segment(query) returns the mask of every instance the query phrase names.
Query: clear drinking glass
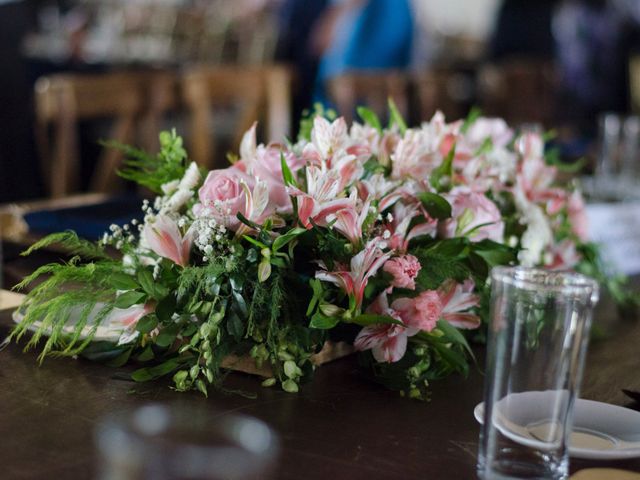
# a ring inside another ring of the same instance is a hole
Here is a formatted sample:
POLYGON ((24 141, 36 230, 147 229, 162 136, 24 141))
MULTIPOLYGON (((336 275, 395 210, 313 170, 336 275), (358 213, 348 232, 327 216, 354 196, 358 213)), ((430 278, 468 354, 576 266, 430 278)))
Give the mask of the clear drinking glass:
POLYGON ((577 273, 557 272, 519 267, 499 267, 491 271, 492 291, 484 401, 484 422, 481 430, 478 463, 478 477, 488 480, 524 478, 531 479, 565 479, 568 474, 568 437, 571 430, 573 404, 578 392, 587 344, 593 308, 598 299, 598 284, 593 280, 577 273))
POLYGON ((260 480, 272 478, 279 448, 276 434, 264 423, 251 417, 219 413, 202 407, 178 408, 153 404, 107 418, 98 428, 95 436, 99 452, 98 479, 104 480, 260 480))

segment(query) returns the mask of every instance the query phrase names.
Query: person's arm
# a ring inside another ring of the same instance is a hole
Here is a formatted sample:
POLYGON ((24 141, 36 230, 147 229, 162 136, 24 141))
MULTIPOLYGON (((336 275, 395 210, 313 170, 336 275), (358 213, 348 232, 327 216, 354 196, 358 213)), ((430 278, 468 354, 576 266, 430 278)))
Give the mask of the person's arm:
POLYGON ((364 5, 368 0, 331 0, 331 4, 317 21, 311 36, 310 46, 312 53, 319 57, 329 48, 334 37, 335 31, 340 19, 349 12, 364 5))

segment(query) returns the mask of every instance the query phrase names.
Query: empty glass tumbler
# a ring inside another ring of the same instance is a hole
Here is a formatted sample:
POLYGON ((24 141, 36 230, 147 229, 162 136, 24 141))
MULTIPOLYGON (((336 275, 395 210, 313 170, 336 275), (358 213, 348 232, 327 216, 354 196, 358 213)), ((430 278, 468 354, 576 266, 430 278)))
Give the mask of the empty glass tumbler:
POLYGON ((532 479, 563 479, 568 477, 568 440, 572 425, 573 404, 578 392, 588 340, 593 308, 598 299, 598 284, 593 280, 577 273, 557 272, 519 267, 500 267, 491 271, 492 291, 484 401, 484 420, 481 432, 478 465, 479 477, 488 480, 523 478, 532 479))
POLYGON ((103 480, 259 480, 272 478, 278 451, 278 442, 276 436, 266 424, 254 418, 232 414, 218 413, 199 406, 192 408, 166 406, 153 404, 107 418, 95 432, 99 452, 98 479, 103 480))

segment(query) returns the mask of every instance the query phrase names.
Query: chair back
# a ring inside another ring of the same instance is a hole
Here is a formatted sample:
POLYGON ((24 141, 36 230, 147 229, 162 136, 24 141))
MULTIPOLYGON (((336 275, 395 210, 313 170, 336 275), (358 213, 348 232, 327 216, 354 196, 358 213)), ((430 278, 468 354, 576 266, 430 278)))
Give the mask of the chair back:
POLYGON ((552 62, 532 59, 512 59, 507 62, 497 65, 486 66, 480 73, 479 87, 483 110, 486 114, 501 117, 511 124, 534 123, 549 126, 554 117, 557 86, 557 75, 552 62))
POLYGON ((358 71, 338 76, 330 80, 328 86, 329 95, 336 106, 339 115, 343 116, 347 122, 353 121, 357 105, 365 105, 382 118, 386 117, 388 110, 388 99, 392 98, 399 110, 406 118, 409 110, 408 93, 409 79, 405 73, 398 71, 372 71, 368 72, 358 71))
POLYGON ((243 135, 257 119, 266 127, 264 131, 267 139, 283 141, 290 133, 291 123, 291 75, 285 67, 278 66, 256 67, 229 67, 200 67, 187 72, 182 79, 182 90, 184 103, 190 117, 190 156, 201 165, 210 169, 224 166, 225 162, 224 157, 217 147, 217 140, 225 134, 232 142, 228 147, 233 151, 237 151, 243 135), (233 120, 229 114, 229 110, 235 110, 233 120))
MULTIPOLYGON (((78 125, 82 120, 107 119, 111 121, 111 130, 105 137, 123 143, 131 143, 136 139, 141 123, 145 120, 150 123, 144 131, 145 138, 141 143, 144 148, 152 148, 151 132, 155 136, 157 131, 152 130, 160 123, 154 119, 175 102, 173 91, 174 83, 169 75, 145 72, 129 72, 94 75, 66 74, 43 77, 38 80, 35 87, 36 133, 44 173, 51 197, 61 197, 78 190, 80 165, 78 149, 78 125)), ((116 172, 122 161, 121 153, 112 149, 104 149, 96 165, 88 189, 97 192, 111 192, 117 189, 119 181, 116 172)))

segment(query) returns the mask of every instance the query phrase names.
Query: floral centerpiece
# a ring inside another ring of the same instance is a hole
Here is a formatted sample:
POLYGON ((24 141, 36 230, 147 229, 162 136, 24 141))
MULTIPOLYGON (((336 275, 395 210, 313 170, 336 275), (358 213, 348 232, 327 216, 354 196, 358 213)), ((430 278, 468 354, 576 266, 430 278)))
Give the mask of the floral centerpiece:
POLYGON ((65 244, 76 255, 67 263, 45 265, 21 283, 22 288, 44 274, 45 280, 28 293, 13 338, 35 329, 28 347, 48 336, 40 356, 83 354, 119 365, 132 361, 144 364, 132 374, 137 381, 171 374, 177 390, 197 389, 206 394, 210 386, 220 386, 225 358, 247 356, 272 373, 262 384, 278 384, 291 393, 313 372, 312 356, 332 337, 347 338, 361 354, 364 368, 385 384, 415 398, 424 398, 430 382, 455 372, 466 373, 472 353, 467 340, 482 339, 487 312, 487 274, 494 265, 516 264, 599 273, 593 247, 586 243, 584 203, 579 191, 555 184, 558 167, 545 158, 544 140, 536 134, 515 135, 504 121, 471 115, 466 121, 446 122, 441 112, 417 128, 408 128, 392 104, 390 125, 385 129, 372 111, 359 109, 363 122, 348 126, 342 118, 317 116, 304 120, 297 143, 256 144, 256 125, 244 135, 238 157, 231 156, 231 167, 205 172, 188 160, 180 137, 168 132, 161 133, 161 152, 154 157, 124 146, 129 158, 123 177, 137 181, 158 195, 142 205, 145 220, 111 228, 97 244, 80 239, 71 231, 50 236, 34 245, 28 252, 56 242, 65 244), (99 327, 118 332, 118 343, 92 342, 99 327))

